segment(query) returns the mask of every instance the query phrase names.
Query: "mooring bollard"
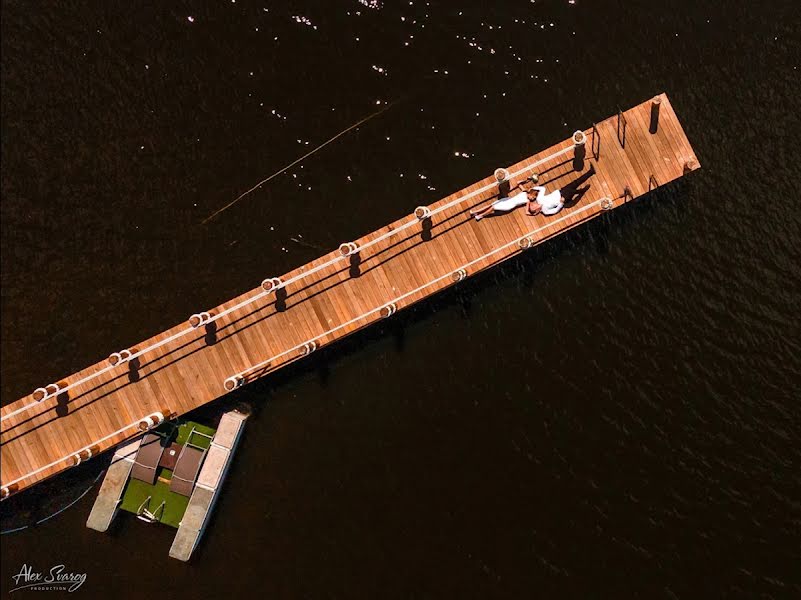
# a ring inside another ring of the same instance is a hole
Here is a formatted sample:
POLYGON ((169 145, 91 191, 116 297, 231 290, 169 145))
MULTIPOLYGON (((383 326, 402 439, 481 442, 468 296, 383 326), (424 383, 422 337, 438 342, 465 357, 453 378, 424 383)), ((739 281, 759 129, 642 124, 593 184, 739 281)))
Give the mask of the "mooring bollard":
POLYGON ((62 380, 57 383, 51 383, 44 387, 37 388, 32 395, 34 401, 39 402, 43 401, 55 395, 57 395, 68 386, 67 382, 62 380))
POLYGON ((139 421, 138 425, 139 431, 146 431, 153 428, 160 424, 164 421, 164 415, 160 412, 154 412, 139 421))
POLYGON ((431 215, 431 211, 429 207, 425 206, 419 206, 415 209, 414 214, 417 219, 421 221, 430 217, 431 215))
POLYGON ((390 317, 392 315, 397 311, 397 307, 395 303, 391 303, 382 307, 379 312, 381 317, 386 318, 390 317))
POLYGON ((462 268, 457 270, 452 273, 451 277, 454 282, 458 282, 464 280, 467 274, 466 270, 462 268))
POLYGON ((499 196, 504 197, 508 196, 511 190, 510 174, 506 168, 496 168, 493 175, 498 183, 498 192, 499 196))
POLYGON ((345 257, 355 254, 359 251, 359 246, 354 242, 347 242, 341 244, 339 248, 340 254, 345 257))
POLYGON ((224 381, 224 388, 228 391, 232 391, 237 388, 244 384, 244 378, 240 375, 235 375, 228 378, 224 381))
POLYGON ((188 321, 192 328, 197 328, 203 325, 208 324, 215 315, 213 312, 200 312, 202 313, 197 313, 191 316, 188 321))
POLYGON ((15 493, 19 490, 19 486, 16 482, 7 486, 3 486, 0 491, 0 498, 4 499, 8 498, 11 494, 15 493))
POLYGON ((274 291, 283 284, 281 279, 277 277, 273 277, 271 278, 267 278, 262 281, 261 284, 262 289, 267 292, 274 291))
POLYGON ((138 351, 135 347, 130 349, 125 349, 118 352, 114 352, 109 356, 108 361, 112 366, 117 366, 123 363, 131 360, 133 354, 137 353, 138 351))

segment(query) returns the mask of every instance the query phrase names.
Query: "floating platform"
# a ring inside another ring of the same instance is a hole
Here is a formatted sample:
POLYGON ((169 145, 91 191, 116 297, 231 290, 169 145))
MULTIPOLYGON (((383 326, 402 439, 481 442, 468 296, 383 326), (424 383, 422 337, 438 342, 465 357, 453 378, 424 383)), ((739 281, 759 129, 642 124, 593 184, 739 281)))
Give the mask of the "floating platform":
POLYGON ((161 423, 153 432, 126 444, 117 450, 109 468, 87 521, 87 527, 105 533, 120 509, 131 513, 144 522, 162 524, 178 529, 169 556, 187 561, 196 547, 205 529, 241 436, 247 416, 239 411, 231 411, 224 414, 216 430, 191 421, 161 423))
POLYGON ((207 458, 204 463, 184 515, 178 527, 178 531, 169 552, 169 556, 187 562, 204 532, 233 458, 234 452, 239 442, 247 416, 234 410, 224 415, 212 440, 207 458))
POLYGON ((87 527, 105 533, 118 512, 124 489, 128 481, 133 464, 141 442, 141 437, 121 445, 116 451, 108 468, 104 479, 87 521, 87 527))
POLYGON ((499 196, 499 183, 491 173, 484 179, 433 204, 409 208, 409 214, 361 239, 345 241, 339 248, 286 274, 271 273, 267 264, 261 286, 214 308, 187 307, 188 321, 130 347, 116 350, 106 359, 61 380, 43 386, 1 409, 0 472, 3 499, 178 415, 183 414, 397 312, 498 263, 637 198, 700 167, 698 161, 667 96, 663 94, 577 132, 575 136, 506 168, 511 186, 537 172, 540 185, 561 189, 567 202, 561 212, 551 217, 526 215, 525 209, 475 222, 468 211, 499 196))

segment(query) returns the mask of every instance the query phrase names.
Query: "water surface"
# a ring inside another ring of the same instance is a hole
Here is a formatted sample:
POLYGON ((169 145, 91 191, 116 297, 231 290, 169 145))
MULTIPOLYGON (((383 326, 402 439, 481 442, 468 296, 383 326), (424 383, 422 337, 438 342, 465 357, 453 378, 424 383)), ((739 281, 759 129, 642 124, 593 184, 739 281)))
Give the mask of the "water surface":
MULTIPOLYGON (((76 595, 125 598, 263 593, 267 597, 786 597, 800 594, 801 430, 798 306, 801 295, 801 236, 794 143, 799 128, 798 14, 793 2, 626 2, 388 3, 355 1, 263 3, 241 1, 145 7, 96 3, 43 7, 5 1, 2 24, 2 403, 6 403, 254 286, 267 274, 281 273, 539 150, 596 121, 666 91, 703 166, 691 176, 407 311, 199 412, 211 422, 236 401, 254 409, 211 527, 189 566, 167 558, 172 532, 122 516, 108 536, 84 528, 95 492, 42 525, 2 537, 1 588, 8 591, 23 562, 44 570, 61 563, 88 576, 76 595), (263 187, 205 226, 200 221, 259 181, 365 116, 396 101, 390 109, 263 187)), ((101 459, 2 504, 3 529, 37 521, 78 496, 104 467, 101 459)))

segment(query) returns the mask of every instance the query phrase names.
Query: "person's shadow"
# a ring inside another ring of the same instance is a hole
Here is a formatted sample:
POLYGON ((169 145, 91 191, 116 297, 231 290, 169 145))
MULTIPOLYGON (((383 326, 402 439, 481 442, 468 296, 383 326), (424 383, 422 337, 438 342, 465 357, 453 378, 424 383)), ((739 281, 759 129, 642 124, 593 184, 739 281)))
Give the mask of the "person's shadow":
POLYGON ((561 188, 561 193, 564 200, 564 208, 571 208, 576 205, 590 188, 590 184, 584 185, 595 173, 595 168, 592 164, 590 169, 585 173, 561 188))

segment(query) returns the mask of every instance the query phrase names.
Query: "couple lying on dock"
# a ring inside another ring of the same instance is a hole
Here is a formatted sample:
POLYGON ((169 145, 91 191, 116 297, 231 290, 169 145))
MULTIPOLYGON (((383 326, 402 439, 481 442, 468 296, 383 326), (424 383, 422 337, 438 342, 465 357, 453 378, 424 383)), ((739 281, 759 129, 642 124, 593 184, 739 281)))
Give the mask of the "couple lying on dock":
MULTIPOLYGON (((545 187, 536 185, 538 180, 537 175, 532 175, 517 186, 521 191, 514 195, 505 195, 486 206, 471 210, 470 214, 477 220, 494 214, 508 212, 527 204, 527 214, 534 215, 541 213, 545 215, 553 215, 559 212, 565 203, 559 189, 546 194, 545 187)), ((506 181, 505 173, 496 174, 500 184, 506 181)))

